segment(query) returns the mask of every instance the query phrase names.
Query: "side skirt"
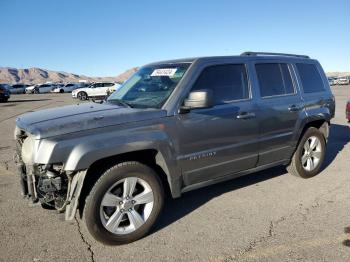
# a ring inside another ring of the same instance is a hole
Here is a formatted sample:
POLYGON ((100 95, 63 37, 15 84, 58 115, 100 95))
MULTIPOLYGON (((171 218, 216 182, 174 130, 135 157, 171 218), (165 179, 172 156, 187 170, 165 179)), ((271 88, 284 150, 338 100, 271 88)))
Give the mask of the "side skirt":
POLYGON ((279 160, 279 161, 260 166, 251 169, 245 170, 240 172, 227 175, 214 179, 202 182, 187 186, 183 188, 182 187, 181 193, 183 193, 197 189, 208 186, 214 184, 222 182, 236 178, 256 172, 260 171, 277 166, 281 165, 285 165, 289 163, 290 159, 286 159, 284 160, 279 160))

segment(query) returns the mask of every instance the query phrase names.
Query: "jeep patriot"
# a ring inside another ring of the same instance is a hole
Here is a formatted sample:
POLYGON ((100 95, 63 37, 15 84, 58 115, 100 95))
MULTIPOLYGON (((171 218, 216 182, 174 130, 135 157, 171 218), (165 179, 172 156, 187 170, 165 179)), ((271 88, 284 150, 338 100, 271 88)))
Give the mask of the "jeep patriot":
POLYGON ((44 110, 22 115, 16 121, 15 137, 17 146, 16 160, 23 195, 46 208, 52 208, 65 213, 65 220, 72 220, 78 210, 92 236, 100 242, 113 245, 129 243, 145 236, 156 222, 161 212, 166 191, 175 199, 188 191, 279 165, 286 166, 290 174, 303 178, 309 178, 318 174, 324 161, 330 121, 334 116, 335 102, 324 72, 319 62, 306 56, 274 53, 247 52, 237 56, 192 58, 158 62, 143 66, 103 103, 85 103, 44 110))

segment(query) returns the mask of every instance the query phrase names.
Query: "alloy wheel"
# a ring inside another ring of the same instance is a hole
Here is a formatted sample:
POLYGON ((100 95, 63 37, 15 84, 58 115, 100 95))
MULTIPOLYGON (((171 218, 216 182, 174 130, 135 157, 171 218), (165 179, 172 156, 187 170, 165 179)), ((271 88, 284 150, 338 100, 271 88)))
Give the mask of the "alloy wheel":
POLYGON ((142 226, 147 220, 152 212, 154 200, 153 192, 149 184, 142 179, 135 177, 128 177, 118 181, 109 188, 103 197, 100 206, 100 216, 103 226, 110 232, 114 234, 121 235, 132 233, 142 226))
POLYGON ((301 160, 303 168, 307 171, 312 171, 319 165, 322 154, 322 146, 320 140, 315 136, 311 136, 305 141, 302 154, 301 160))

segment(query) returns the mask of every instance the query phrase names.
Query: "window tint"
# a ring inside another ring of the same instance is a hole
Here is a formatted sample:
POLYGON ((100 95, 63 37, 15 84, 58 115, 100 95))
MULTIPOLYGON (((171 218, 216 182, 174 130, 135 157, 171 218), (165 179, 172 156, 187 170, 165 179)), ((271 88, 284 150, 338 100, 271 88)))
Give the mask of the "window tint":
POLYGON ((231 101, 249 98, 249 94, 247 77, 246 73, 245 66, 241 64, 236 64, 234 65, 224 65, 212 66, 205 68, 197 80, 192 89, 192 91, 204 89, 208 89, 212 90, 213 94, 214 103, 215 105, 227 103, 231 101))
POLYGON ((259 83, 260 91, 262 97, 281 95, 290 94, 294 94, 294 88, 292 80, 289 69, 287 64, 268 63, 264 64, 256 64, 255 68, 257 73, 259 83))
POLYGON ((303 89, 305 93, 309 93, 318 92, 324 90, 324 85, 321 77, 317 68, 314 64, 296 64, 302 84, 303 89))

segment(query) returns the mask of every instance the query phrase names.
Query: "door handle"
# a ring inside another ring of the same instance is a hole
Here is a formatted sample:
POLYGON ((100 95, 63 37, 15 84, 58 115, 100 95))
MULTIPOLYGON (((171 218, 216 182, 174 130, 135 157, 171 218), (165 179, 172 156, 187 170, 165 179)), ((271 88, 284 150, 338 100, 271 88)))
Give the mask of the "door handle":
POLYGON ((255 113, 251 112, 241 112, 235 117, 238 119, 248 119, 255 118, 255 113))
POLYGON ((295 105, 291 105, 292 106, 288 107, 288 110, 291 112, 295 112, 300 110, 300 107, 299 107, 295 105))

